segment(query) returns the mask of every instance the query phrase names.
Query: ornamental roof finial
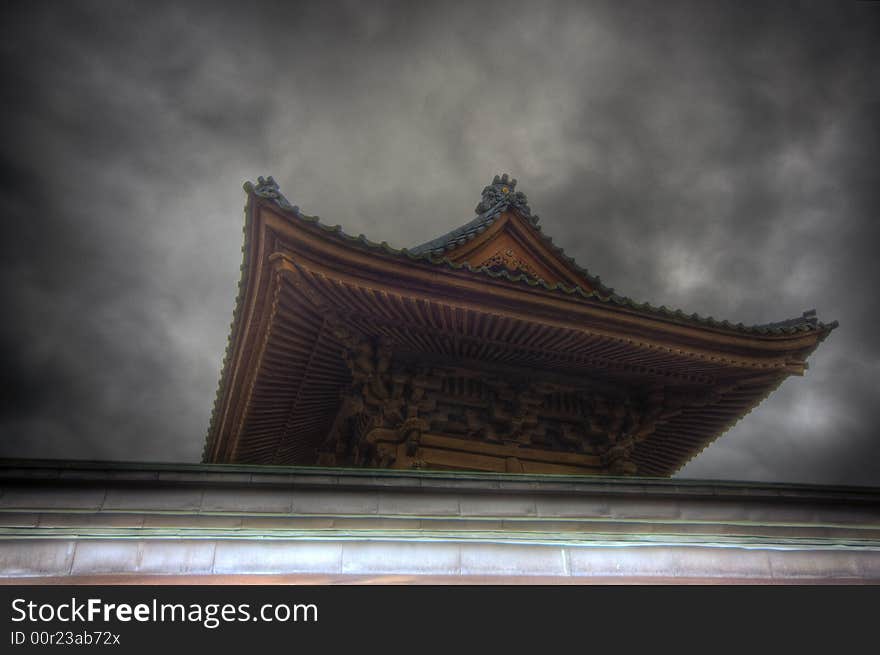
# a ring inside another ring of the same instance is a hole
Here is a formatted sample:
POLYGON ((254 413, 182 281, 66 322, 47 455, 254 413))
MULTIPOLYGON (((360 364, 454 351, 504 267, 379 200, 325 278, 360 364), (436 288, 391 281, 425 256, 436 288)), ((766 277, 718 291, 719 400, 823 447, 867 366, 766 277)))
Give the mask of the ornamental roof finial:
POLYGON ((475 208, 476 214, 482 214, 501 205, 518 208, 525 216, 530 217, 531 213, 526 196, 523 192, 514 191, 518 180, 510 177, 506 173, 500 176, 496 175, 491 184, 483 189, 481 202, 475 208))
POLYGON ((291 204, 281 192, 279 185, 272 176, 265 177, 259 176, 256 184, 253 188, 256 195, 260 197, 275 201, 280 207, 290 210, 299 215, 301 213, 299 207, 291 204))
POLYGON ((259 176, 254 190, 256 194, 262 197, 272 199, 277 199, 280 195, 280 186, 274 179, 272 176, 265 177, 259 176))

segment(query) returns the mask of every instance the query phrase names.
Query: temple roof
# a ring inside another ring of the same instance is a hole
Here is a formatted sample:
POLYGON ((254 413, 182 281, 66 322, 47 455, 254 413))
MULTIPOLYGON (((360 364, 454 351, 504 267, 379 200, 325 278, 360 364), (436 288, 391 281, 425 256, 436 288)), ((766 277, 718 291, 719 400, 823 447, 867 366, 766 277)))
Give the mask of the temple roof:
POLYGON ((477 217, 439 237, 413 247, 395 248, 384 241, 379 243, 372 241, 362 234, 355 236, 347 234, 340 225, 329 226, 317 216, 308 216, 286 199, 273 177, 259 177, 257 183, 246 182, 244 187, 247 192, 272 201, 288 215, 320 228, 329 234, 357 247, 370 251, 453 269, 461 269, 566 295, 580 297, 652 315, 676 322, 750 334, 767 335, 794 334, 800 332, 824 332, 823 338, 840 324, 836 320, 826 323, 819 320, 815 309, 806 310, 801 316, 774 322, 749 325, 699 315, 635 300, 617 293, 579 264, 540 229, 538 216, 532 213, 524 193, 515 190, 517 181, 505 174, 495 177, 492 183, 484 188, 481 201, 475 208, 477 217), (519 215, 556 254, 583 277, 585 284, 549 283, 522 273, 491 269, 485 266, 474 267, 468 262, 454 262, 447 254, 484 233, 505 211, 519 215))
MULTIPOLYGON (((613 291, 569 258, 542 233, 524 195, 509 176, 498 176, 483 191, 475 220, 414 248, 397 248, 347 233, 299 210, 286 199, 271 176, 247 183, 242 275, 204 456, 206 461, 314 463, 342 405, 341 392, 351 388, 356 373, 376 358, 361 354, 361 349, 395 348, 397 365, 407 367, 418 358, 433 367, 453 364, 464 368, 431 375, 461 376, 472 368, 500 380, 522 374, 558 389, 609 388, 612 395, 632 392, 656 405, 655 390, 662 389, 669 414, 635 450, 631 460, 644 474, 670 475, 770 394, 788 375, 805 373, 806 359, 838 323, 821 323, 812 310, 790 320, 748 326, 641 303, 613 291)), ((451 449, 441 433, 428 448, 451 449)), ((587 453, 577 466, 599 466, 587 453)), ((501 407, 498 422, 514 411, 501 407)))

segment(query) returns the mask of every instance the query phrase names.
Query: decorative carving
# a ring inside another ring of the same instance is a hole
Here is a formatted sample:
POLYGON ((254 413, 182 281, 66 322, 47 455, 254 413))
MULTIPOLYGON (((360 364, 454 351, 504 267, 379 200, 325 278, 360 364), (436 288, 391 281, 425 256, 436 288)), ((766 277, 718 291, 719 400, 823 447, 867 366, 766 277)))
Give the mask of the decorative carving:
POLYGON ((272 176, 264 177, 260 176, 254 186, 254 193, 261 198, 272 200, 283 208, 292 211, 298 215, 302 214, 300 208, 291 204, 287 199, 280 191, 279 185, 272 176))
POLYGON ((281 195, 279 186, 272 176, 264 177, 259 175, 256 185, 254 185, 254 191, 258 196, 269 199, 278 199, 281 195))
POLYGON ((484 261, 481 265, 491 268, 496 267, 503 267, 511 271, 520 271, 533 278, 545 282, 530 264, 518 256, 512 248, 505 248, 498 251, 484 261))
POLYGON ((428 428, 428 422, 419 415, 434 408, 434 401, 426 396, 434 381, 422 371, 398 370, 392 368, 391 343, 385 339, 371 339, 358 335, 335 320, 332 327, 334 335, 346 346, 342 356, 351 373, 352 385, 343 395, 341 406, 326 440, 320 449, 319 458, 322 462, 346 463, 360 465, 389 467, 394 465, 397 458, 394 449, 388 447, 388 442, 405 444, 407 453, 414 456, 422 431, 428 428))
POLYGON ((484 188, 482 192, 482 199, 475 209, 476 214, 482 214, 502 204, 517 208, 526 217, 532 217, 531 210, 527 203, 526 195, 522 192, 515 191, 517 181, 506 174, 500 176, 496 175, 492 183, 484 188))
POLYGON ((503 470, 523 470, 523 462, 535 458, 544 461, 593 461, 592 465, 583 464, 585 472, 591 470, 629 476, 638 472, 632 457, 639 444, 649 438, 659 426, 689 408, 717 402, 728 389, 703 390, 665 389, 659 386, 637 394, 574 387, 569 384, 530 380, 526 377, 492 375, 459 366, 428 367, 418 364, 408 365, 393 361, 392 343, 384 338, 364 338, 337 323, 332 330, 345 347, 344 357, 352 376, 352 384, 343 397, 340 409, 318 458, 322 464, 410 468, 429 466, 424 444, 426 438, 443 440, 444 448, 460 454, 465 468, 468 457, 496 458, 503 470))

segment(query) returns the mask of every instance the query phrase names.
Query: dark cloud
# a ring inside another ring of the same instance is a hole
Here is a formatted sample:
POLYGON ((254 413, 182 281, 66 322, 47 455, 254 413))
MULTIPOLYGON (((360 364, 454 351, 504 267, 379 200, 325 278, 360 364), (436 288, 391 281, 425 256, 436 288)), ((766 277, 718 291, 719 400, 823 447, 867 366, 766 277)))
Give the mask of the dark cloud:
POLYGON ((788 383, 681 472, 685 476, 880 485, 880 425, 878 257, 878 7, 870 4, 774 3, 768 6, 698 3, 227 3, 5 3, 0 33, 4 129, 0 199, 4 220, 0 341, 5 391, 0 407, 0 455, 194 461, 199 458, 226 340, 240 261, 243 180, 272 172, 292 201, 348 230, 399 245, 417 244, 467 220, 482 187, 496 171, 514 173, 549 233, 584 265, 624 294, 734 321, 763 322, 795 316, 812 307, 842 325, 817 352, 807 375, 788 383))

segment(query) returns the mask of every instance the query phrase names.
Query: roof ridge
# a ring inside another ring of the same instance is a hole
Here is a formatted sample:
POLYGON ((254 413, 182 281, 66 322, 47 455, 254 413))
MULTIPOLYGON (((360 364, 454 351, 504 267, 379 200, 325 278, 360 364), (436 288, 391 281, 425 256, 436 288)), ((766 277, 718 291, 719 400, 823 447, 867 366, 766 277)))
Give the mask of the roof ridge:
POLYGON ((475 219, 436 238, 409 249, 414 253, 430 252, 439 256, 450 251, 482 234, 502 212, 508 210, 520 214, 549 247, 589 282, 590 286, 607 295, 614 294, 614 289, 603 284, 600 277, 592 274, 586 268, 581 266, 559 246, 554 243, 552 237, 543 232, 539 223, 540 217, 532 212, 525 193, 516 190, 517 180, 505 173, 494 177, 492 183, 484 188, 481 194, 481 200, 474 209, 478 215, 475 219))
MULTIPOLYGON (((572 296, 576 295, 606 304, 613 304, 630 309, 686 324, 696 324, 748 334, 777 335, 811 331, 830 331, 840 326, 837 320, 825 323, 818 320, 815 308, 804 312, 802 316, 769 323, 748 325, 702 316, 696 313, 687 314, 682 309, 670 309, 664 305, 657 306, 615 293, 613 289, 605 287, 599 281, 595 292, 578 285, 569 286, 562 283, 550 284, 522 273, 512 273, 506 270, 496 271, 484 266, 476 267, 467 262, 455 263, 437 249, 426 249, 421 246, 410 248, 396 248, 385 242, 374 242, 362 234, 355 236, 347 234, 339 224, 331 226, 321 222, 320 217, 307 215, 296 205, 292 205, 280 191, 280 187, 273 177, 259 177, 256 185, 248 181, 243 185, 246 191, 275 204, 284 211, 349 243, 394 256, 459 270, 486 275, 494 279, 502 279, 572 296)), ((534 227, 545 240, 576 267, 582 268, 536 226, 538 217, 530 213, 530 209, 525 205, 529 218, 534 218, 534 227)), ((508 206, 503 201, 492 206, 480 216, 459 229, 491 216, 496 216, 508 206)), ((598 281, 598 277, 589 276, 584 268, 584 275, 598 281)), ((495 177, 499 182, 507 176, 495 177)))

